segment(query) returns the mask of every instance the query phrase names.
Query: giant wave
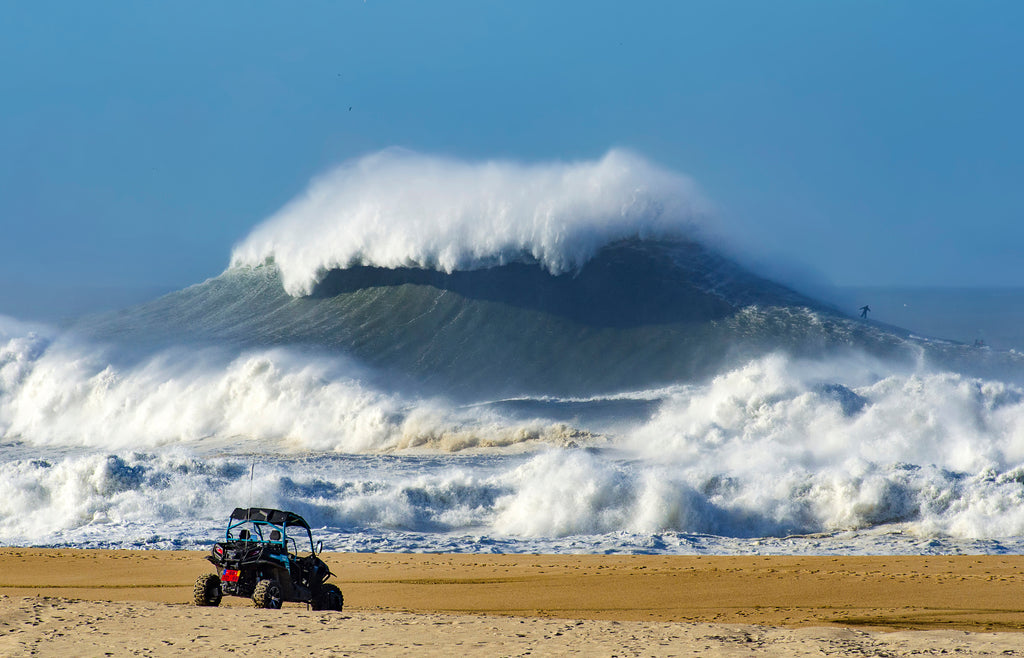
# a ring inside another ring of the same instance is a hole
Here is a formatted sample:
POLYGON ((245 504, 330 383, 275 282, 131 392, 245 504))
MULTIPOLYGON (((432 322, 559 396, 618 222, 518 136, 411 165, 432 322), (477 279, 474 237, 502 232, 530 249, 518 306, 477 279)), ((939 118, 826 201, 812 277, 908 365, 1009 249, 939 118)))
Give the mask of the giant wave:
POLYGON ((640 551, 649 552, 905 552, 1015 550, 1024 531, 1024 397, 1021 354, 974 348, 856 319, 742 266, 701 223, 707 206, 690 180, 619 151, 593 162, 549 164, 471 163, 391 151, 346 164, 320 180, 237 246, 229 268, 218 277, 135 307, 82 320, 60 330, 3 321, 0 330, 0 543, 175 547, 209 542, 226 509, 247 502, 296 509, 321 526, 335 548, 358 550, 640 551))

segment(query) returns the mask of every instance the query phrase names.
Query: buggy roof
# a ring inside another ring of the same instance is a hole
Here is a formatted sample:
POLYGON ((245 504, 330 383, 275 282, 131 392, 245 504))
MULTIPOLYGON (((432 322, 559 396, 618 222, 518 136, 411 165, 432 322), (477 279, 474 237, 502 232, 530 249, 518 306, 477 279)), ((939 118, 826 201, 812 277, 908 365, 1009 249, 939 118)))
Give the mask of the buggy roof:
POLYGON ((232 520, 262 522, 283 526, 296 526, 304 528, 309 531, 310 527, 302 517, 294 513, 275 509, 265 508, 235 508, 230 517, 232 520))

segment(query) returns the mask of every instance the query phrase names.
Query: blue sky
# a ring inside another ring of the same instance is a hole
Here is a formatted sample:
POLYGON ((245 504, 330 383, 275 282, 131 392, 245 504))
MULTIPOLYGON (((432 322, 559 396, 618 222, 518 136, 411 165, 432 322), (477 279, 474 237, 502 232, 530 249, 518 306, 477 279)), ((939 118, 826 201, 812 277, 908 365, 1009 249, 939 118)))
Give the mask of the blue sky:
POLYGON ((67 304, 69 294, 90 297, 106 291, 171 289, 198 282, 225 269, 233 245, 330 165, 392 145, 471 159, 567 160, 596 157, 622 146, 693 177, 716 206, 722 222, 747 250, 842 285, 1024 285, 1024 126, 1024 47, 1024 4, 1016 2, 440 2, 335 0, 301 2, 0 2, 0 313, 20 310, 27 294, 67 304))

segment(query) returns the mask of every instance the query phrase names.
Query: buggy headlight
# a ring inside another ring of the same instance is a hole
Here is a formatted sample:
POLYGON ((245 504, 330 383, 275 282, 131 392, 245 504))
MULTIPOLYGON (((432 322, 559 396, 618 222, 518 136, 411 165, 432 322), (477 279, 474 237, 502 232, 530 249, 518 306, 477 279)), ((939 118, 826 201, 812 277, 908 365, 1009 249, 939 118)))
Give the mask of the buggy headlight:
POLYGON ((213 549, 213 553, 218 557, 219 557, 223 556, 224 550, 220 545, 216 545, 213 549))

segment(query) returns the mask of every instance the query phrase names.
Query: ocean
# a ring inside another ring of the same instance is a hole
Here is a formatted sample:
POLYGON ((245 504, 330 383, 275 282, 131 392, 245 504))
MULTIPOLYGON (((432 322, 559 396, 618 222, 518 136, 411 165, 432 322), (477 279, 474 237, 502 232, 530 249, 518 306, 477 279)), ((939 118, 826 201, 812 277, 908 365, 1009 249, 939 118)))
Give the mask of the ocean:
POLYGON ((143 303, 54 325, 0 318, 0 545, 170 549, 206 547, 218 538, 232 508, 261 505, 303 514, 329 550, 582 553, 851 554, 1019 552, 1024 547, 1024 295, 1018 290, 847 289, 820 300, 747 269, 709 223, 707 206, 689 180, 617 150, 599 160, 529 166, 506 163, 472 163, 390 150, 347 163, 319 179, 237 245, 222 275, 143 303), (863 303, 873 307, 867 320, 856 317, 863 303))

